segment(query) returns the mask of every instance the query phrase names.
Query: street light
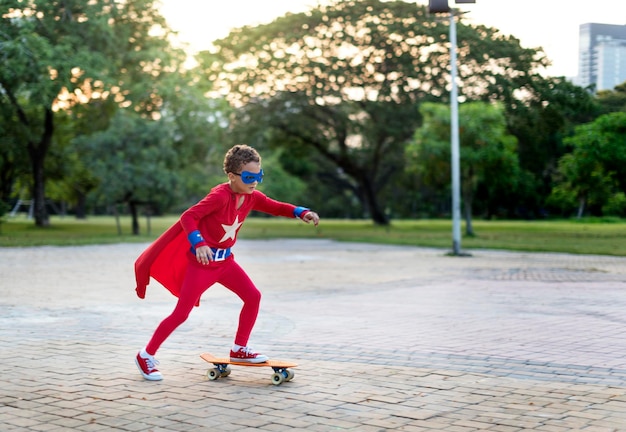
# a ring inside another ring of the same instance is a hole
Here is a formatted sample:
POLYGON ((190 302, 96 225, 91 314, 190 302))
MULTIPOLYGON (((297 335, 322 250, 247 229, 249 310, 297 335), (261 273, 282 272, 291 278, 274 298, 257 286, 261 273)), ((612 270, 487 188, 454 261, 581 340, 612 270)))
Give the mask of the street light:
MULTIPOLYGON (((457 49, 456 22, 454 18, 454 11, 448 5, 448 0, 429 0, 429 13, 449 13, 450 29, 449 28, 450 50, 451 74, 451 162, 452 200, 452 216, 453 220, 452 235, 453 239, 452 244, 452 255, 458 256, 462 255, 461 250, 461 232, 460 223, 461 217, 460 204, 460 156, 459 133, 458 104, 457 71, 457 49)), ((455 3, 475 3, 475 0, 455 0, 455 3)))

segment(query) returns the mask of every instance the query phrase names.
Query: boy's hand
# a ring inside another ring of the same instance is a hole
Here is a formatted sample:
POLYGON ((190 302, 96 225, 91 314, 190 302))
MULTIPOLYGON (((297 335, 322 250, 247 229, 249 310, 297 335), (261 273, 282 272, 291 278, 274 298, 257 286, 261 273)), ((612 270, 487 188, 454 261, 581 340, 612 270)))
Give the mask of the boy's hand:
POLYGON ((317 213, 312 211, 308 211, 303 217, 302 220, 307 223, 313 222, 315 226, 317 226, 319 222, 320 219, 318 214, 317 213))
POLYGON ((196 257, 198 261, 199 262, 205 265, 209 264, 209 262, 213 260, 213 254, 209 246, 201 246, 196 249, 196 257))

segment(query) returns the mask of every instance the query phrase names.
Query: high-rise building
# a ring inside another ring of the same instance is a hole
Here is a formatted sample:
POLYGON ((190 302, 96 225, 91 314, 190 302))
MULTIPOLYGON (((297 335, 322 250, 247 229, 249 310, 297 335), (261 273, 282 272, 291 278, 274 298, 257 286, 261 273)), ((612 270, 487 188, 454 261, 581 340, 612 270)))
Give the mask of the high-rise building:
POLYGON ((618 25, 590 23, 580 25, 579 42, 579 67, 577 83, 584 87, 595 84, 596 91, 601 90, 609 90, 626 81, 626 25, 618 25))

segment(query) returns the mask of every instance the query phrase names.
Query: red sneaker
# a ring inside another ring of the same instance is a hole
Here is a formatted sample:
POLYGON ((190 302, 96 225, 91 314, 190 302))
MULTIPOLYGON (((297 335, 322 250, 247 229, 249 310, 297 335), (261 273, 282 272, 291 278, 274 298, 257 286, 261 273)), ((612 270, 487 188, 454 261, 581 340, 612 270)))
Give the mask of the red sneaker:
POLYGON ((253 363, 261 363, 266 362, 269 358, 265 355, 258 353, 254 352, 251 348, 247 347, 242 347, 236 352, 231 350, 230 355, 231 361, 253 363))
POLYGON ((163 379, 162 375, 155 366, 159 363, 153 356, 142 350, 136 355, 135 362, 140 372, 146 380, 151 380, 157 381, 163 379))

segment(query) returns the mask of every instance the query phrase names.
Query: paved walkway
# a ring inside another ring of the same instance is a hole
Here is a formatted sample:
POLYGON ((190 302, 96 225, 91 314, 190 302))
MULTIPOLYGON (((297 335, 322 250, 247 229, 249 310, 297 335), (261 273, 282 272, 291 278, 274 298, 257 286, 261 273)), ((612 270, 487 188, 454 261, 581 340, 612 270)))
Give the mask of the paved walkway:
POLYGON ((208 382, 205 375, 209 366, 198 357, 204 350, 226 356, 232 340, 240 306, 239 299, 219 285, 208 291, 187 322, 164 344, 158 356, 165 379, 160 382, 144 382, 132 361, 137 350, 144 345, 159 321, 171 311, 175 298, 153 281, 143 301, 134 294, 133 262, 147 244, 76 247, 0 248, 0 431, 435 431, 626 431, 626 258, 474 251, 472 257, 446 257, 442 250, 340 243, 323 240, 268 241, 239 241, 235 254, 264 293, 259 319, 252 338, 252 345, 276 358, 298 361, 294 381, 273 387, 268 369, 234 368, 230 377, 208 382))

